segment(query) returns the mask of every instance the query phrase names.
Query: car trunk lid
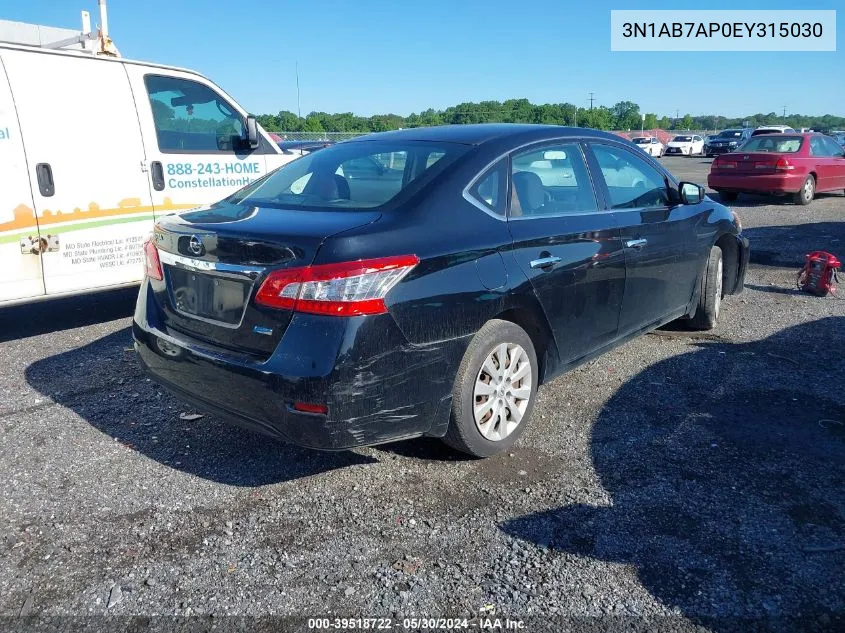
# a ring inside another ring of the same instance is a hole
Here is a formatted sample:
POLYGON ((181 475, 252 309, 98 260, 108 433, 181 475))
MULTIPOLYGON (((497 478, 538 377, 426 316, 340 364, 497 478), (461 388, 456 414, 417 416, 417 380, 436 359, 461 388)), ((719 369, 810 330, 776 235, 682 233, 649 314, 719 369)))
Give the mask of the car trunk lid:
POLYGON ((155 295, 166 328, 175 336, 181 334, 235 351, 266 357, 274 350, 292 317, 292 311, 256 304, 254 295, 270 271, 311 265, 323 241, 328 237, 378 220, 379 212, 303 210, 268 208, 220 203, 181 214, 166 216, 155 225, 154 240, 162 266, 164 290, 155 295))

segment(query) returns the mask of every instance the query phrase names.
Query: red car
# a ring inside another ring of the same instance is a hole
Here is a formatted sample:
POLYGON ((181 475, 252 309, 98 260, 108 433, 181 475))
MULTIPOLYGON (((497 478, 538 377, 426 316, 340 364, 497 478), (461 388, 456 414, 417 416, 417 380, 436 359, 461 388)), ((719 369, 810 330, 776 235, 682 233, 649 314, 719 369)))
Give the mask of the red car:
POLYGON ((787 133, 754 136, 734 152, 719 156, 713 161, 707 184, 719 193, 722 201, 729 202, 735 201, 739 193, 790 195, 797 204, 808 205, 818 192, 845 190, 845 153, 832 137, 816 133, 787 133))

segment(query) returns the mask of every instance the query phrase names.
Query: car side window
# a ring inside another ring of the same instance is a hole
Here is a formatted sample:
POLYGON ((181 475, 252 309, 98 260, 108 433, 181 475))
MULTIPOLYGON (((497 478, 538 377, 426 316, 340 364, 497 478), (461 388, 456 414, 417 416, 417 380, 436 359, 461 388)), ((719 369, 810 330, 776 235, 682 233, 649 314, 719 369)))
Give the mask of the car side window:
POLYGON ((650 208, 667 206, 669 202, 668 190, 663 174, 643 160, 624 149, 607 145, 592 143, 591 147, 599 165, 610 196, 611 208, 615 209, 630 208, 650 208))
POLYGON ((246 136, 245 124, 239 113, 216 92, 205 84, 172 76, 146 75, 145 82, 152 110, 159 150, 165 153, 229 153, 243 148, 243 140, 246 136))
POLYGON ((810 138, 810 145, 811 155, 819 157, 825 157, 829 156, 829 151, 826 147, 821 137, 816 136, 810 138))
POLYGON ((596 198, 581 149, 577 143, 566 143, 532 150, 514 155, 511 161, 511 177, 512 187, 509 218, 582 214, 597 212, 596 198))
POLYGON ((506 160, 502 159, 488 169, 478 178, 473 186, 468 190, 468 194, 478 203, 486 209, 498 215, 504 216, 506 211, 505 199, 506 195, 506 160))
POLYGON ((836 141, 831 138, 822 137, 822 141, 825 147, 827 148, 828 156, 833 157, 838 157, 842 156, 845 149, 837 144, 836 141))

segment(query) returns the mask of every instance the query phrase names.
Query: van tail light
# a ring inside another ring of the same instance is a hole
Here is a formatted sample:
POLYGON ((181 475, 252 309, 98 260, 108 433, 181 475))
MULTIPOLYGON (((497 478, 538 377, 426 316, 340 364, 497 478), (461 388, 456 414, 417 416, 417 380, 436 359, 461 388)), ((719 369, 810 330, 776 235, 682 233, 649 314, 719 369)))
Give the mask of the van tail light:
POLYGON ((158 250, 151 240, 148 240, 143 243, 145 273, 147 277, 160 281, 163 280, 163 274, 160 260, 158 250))
POLYGON ((775 170, 780 171, 790 171, 795 169, 795 166, 791 164, 786 158, 781 158, 777 160, 775 166, 775 170))
POLYGON ((406 255, 340 263, 302 267, 272 271, 256 293, 256 303, 270 307, 323 315, 350 316, 386 313, 387 309, 384 300, 388 292, 420 262, 416 255, 406 255))

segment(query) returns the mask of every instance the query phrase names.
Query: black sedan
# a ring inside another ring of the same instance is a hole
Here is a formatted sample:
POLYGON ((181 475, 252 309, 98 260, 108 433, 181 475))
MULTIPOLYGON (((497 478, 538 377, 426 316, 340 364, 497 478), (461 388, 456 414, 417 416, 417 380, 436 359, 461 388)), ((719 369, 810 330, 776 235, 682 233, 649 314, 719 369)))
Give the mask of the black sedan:
POLYGON ((723 296, 742 291, 749 246, 732 211, 706 197, 698 184, 678 183, 659 163, 616 135, 575 128, 502 124, 422 128, 383 133, 339 143, 292 162, 216 204, 159 220, 145 248, 146 270, 134 318, 133 332, 140 359, 155 379, 186 400, 243 426, 313 448, 340 449, 421 436, 442 437, 452 446, 476 456, 489 456, 511 447, 528 425, 539 385, 632 338, 679 318, 698 330, 715 326, 723 296))

